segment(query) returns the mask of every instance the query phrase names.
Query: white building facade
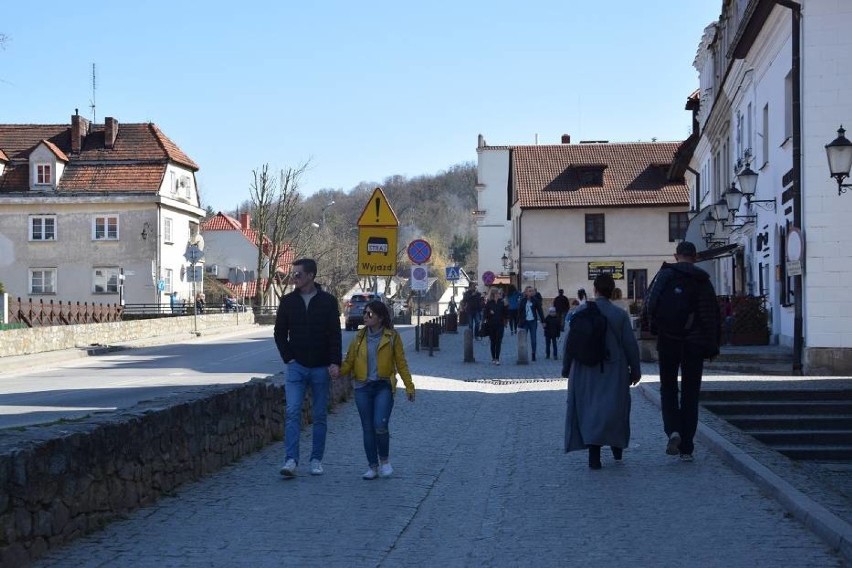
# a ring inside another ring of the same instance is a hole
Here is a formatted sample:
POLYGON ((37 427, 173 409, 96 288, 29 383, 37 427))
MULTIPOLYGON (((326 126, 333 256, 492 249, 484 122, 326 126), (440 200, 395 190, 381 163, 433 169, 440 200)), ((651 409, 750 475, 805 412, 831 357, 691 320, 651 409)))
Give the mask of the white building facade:
POLYGON ((839 124, 852 124, 852 38, 852 3, 823 0, 803 0, 788 7, 769 0, 723 1, 721 19, 706 28, 694 63, 700 75, 698 123, 700 135, 686 178, 692 190, 693 209, 700 212, 690 225, 690 235, 709 214, 720 218, 710 246, 737 245, 732 257, 711 261, 718 294, 745 294, 764 298, 769 314, 772 341, 794 348, 794 370, 809 374, 852 373, 852 307, 845 290, 852 273, 852 228, 847 221, 852 210, 852 195, 838 195, 837 183, 830 178, 824 146, 835 138, 839 124), (745 184, 737 177, 748 169, 758 175, 753 199, 742 199, 738 210, 713 211, 713 205, 730 193, 732 182, 739 192, 745 184), (788 241, 798 228, 805 241, 802 262, 795 263, 795 244, 788 241), (798 51, 798 74, 794 68, 794 51, 798 51))
POLYGON ((558 145, 505 146, 489 147, 480 136, 478 172, 480 270, 507 274, 506 283, 521 289, 527 286, 536 287, 547 303, 562 289, 569 298, 580 288, 585 288, 591 296, 593 278, 604 272, 612 274, 624 300, 641 300, 651 280, 664 261, 672 260, 677 241, 684 237, 687 226, 687 187, 680 172, 673 168, 674 158, 683 143, 571 143, 567 134, 558 145))
POLYGON ((0 276, 9 295, 25 300, 72 303, 169 305, 169 295, 176 292, 181 300, 191 301, 193 272, 184 256, 189 239, 198 232, 198 223, 203 215, 195 181, 196 164, 152 123, 119 125, 116 119, 107 116, 103 125, 90 125, 84 118, 74 114, 70 125, 0 125, 0 262, 0 276))

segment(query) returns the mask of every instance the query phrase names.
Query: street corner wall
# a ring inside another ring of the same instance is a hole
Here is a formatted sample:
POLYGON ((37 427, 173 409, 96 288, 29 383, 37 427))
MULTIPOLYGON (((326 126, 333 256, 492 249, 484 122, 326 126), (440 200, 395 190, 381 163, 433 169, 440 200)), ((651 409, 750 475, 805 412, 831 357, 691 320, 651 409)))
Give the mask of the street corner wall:
POLYGON ((805 375, 824 376, 852 376, 852 348, 838 348, 806 348, 804 352, 803 370, 805 375))
MULTIPOLYGON (((24 566, 56 547, 101 528, 111 521, 135 509, 152 504, 184 483, 192 482, 274 442, 282 440, 285 416, 284 376, 277 375, 238 385, 216 385, 171 394, 126 410, 93 418, 36 427, 5 430, 0 440, 0 566, 24 566)), ((352 394, 351 382, 347 380, 332 381, 332 406, 348 400, 352 394)), ((303 409, 302 422, 310 423, 310 395, 303 409)))
MULTIPOLYGON (((107 346, 119 343, 162 336, 194 333, 195 320, 193 316, 175 316, 171 317, 104 323, 63 325, 5 330, 0 331, 0 357, 25 355, 93 346, 107 346)), ((199 332, 221 329, 227 327, 254 325, 255 320, 253 312, 199 315, 197 323, 199 332)))

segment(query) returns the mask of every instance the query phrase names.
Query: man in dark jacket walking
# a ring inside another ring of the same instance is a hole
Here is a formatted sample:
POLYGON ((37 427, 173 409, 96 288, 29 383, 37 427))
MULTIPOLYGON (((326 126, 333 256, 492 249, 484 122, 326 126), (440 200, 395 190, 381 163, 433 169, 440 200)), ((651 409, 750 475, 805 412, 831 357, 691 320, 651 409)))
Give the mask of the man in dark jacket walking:
POLYGON ((312 392, 313 444, 310 462, 310 474, 321 475, 327 428, 327 407, 329 396, 329 378, 336 379, 340 372, 342 339, 340 315, 336 298, 323 290, 314 281, 317 271, 316 262, 312 259, 299 259, 294 262, 291 276, 296 289, 283 297, 277 312, 274 334, 275 341, 282 359, 287 365, 285 388, 286 403, 285 430, 286 458, 280 473, 286 478, 294 478, 299 460, 299 447, 302 407, 306 391, 309 386, 312 392))
POLYGON ((559 288, 558 294, 553 301, 553 306, 555 309, 560 322, 560 330, 564 332, 564 319, 570 309, 570 301, 564 294, 564 290, 559 288))
POLYGON ((659 357, 661 406, 665 433, 668 437, 666 454, 679 456, 684 461, 693 461, 694 437, 697 428, 699 399, 704 360, 718 355, 721 338, 720 316, 715 292, 707 272, 695 266, 696 249, 693 243, 685 241, 678 244, 675 255, 676 264, 664 263, 654 280, 648 293, 645 308, 651 331, 659 336, 657 346, 659 357), (678 398, 678 370, 681 374, 680 400, 678 398))

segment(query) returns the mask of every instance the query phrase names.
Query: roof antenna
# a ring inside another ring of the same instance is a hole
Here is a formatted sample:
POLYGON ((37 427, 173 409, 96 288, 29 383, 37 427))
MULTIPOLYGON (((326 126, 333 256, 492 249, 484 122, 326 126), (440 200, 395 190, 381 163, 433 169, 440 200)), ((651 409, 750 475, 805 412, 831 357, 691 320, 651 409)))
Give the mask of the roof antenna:
POLYGON ((96 123, 96 67, 94 62, 92 65, 92 97, 90 101, 90 107, 92 111, 92 124, 96 123))

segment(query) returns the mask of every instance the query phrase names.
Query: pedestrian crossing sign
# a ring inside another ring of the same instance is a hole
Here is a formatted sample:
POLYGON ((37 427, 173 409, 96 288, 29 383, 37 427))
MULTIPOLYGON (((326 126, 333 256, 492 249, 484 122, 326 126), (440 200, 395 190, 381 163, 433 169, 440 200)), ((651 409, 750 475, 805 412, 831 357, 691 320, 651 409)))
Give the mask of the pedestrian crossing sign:
POLYGON ((446 280, 451 281, 456 281, 460 279, 460 267, 445 267, 446 276, 446 280))

